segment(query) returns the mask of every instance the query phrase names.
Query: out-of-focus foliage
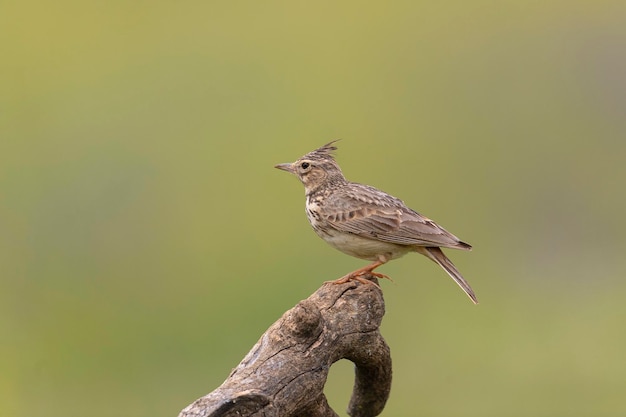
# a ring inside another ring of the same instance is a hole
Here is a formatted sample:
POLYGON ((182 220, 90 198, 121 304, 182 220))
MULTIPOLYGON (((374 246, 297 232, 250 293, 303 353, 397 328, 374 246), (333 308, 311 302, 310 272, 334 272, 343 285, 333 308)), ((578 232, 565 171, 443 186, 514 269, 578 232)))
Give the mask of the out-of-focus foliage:
MULTIPOLYGON (((348 178, 386 189, 476 247, 472 253, 448 253, 477 291, 481 304, 475 307, 437 266, 413 254, 381 268, 396 281, 383 283, 388 308, 383 327, 394 361, 394 385, 385 416, 625 416, 626 357, 626 244, 626 5, 623 1, 281 2, 154 1, 61 2, 0 2, 0 379, 0 416, 172 416, 196 398, 216 388, 271 323, 321 284, 365 264, 333 250, 315 236, 305 220, 303 190, 297 180, 271 167, 340 137, 338 158, 348 178)), ((352 385, 352 367, 338 363, 325 390, 335 408, 344 411, 352 385)))

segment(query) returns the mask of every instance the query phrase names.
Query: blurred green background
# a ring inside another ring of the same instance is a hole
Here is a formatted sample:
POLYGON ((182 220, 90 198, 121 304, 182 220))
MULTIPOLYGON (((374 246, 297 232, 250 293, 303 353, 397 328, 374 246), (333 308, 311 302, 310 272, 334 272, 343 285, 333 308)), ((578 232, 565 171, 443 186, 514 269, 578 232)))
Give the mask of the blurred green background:
MULTIPOLYGON (((626 240, 626 4, 622 1, 491 1, 321 2, 112 1, 0 2, 0 416, 175 416, 186 405, 217 387, 274 320, 326 281, 365 264, 336 251, 316 237, 305 218, 303 188, 295 178, 272 168, 340 137, 338 159, 348 179, 381 187, 475 246, 472 253, 447 251, 478 293, 481 304, 474 307, 443 271, 421 256, 409 255, 380 269, 396 281, 382 283, 388 307, 382 330, 392 350, 395 383, 384 416, 626 416, 626 240)), ((333 407, 344 416, 354 377, 349 362, 334 365, 326 390, 333 407)))

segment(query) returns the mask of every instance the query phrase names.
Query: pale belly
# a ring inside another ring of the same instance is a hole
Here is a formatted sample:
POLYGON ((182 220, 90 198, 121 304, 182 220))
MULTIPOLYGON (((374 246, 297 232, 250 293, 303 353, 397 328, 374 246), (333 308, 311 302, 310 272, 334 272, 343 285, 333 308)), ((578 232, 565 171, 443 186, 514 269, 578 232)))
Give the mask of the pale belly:
POLYGON ((354 257, 374 261, 379 260, 382 256, 388 261, 402 256, 411 251, 411 247, 364 238, 356 235, 345 233, 332 233, 328 234, 320 235, 327 243, 342 252, 354 257))

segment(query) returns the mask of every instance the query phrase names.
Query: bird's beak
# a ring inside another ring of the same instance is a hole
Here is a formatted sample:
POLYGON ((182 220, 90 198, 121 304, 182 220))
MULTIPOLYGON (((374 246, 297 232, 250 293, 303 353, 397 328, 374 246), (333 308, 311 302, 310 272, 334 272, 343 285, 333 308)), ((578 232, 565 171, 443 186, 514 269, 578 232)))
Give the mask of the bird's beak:
POLYGON ((276 165, 275 164, 275 168, 286 171, 293 174, 294 173, 294 169, 292 164, 290 163, 285 163, 276 165))

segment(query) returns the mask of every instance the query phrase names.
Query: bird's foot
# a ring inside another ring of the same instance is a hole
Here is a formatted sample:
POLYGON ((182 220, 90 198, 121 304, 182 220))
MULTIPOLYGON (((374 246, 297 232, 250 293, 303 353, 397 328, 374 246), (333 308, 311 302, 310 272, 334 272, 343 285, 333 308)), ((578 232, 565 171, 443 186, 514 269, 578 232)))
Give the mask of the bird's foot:
POLYGON ((363 276, 371 275, 369 276, 376 277, 383 274, 371 273, 367 273, 355 274, 352 273, 336 280, 326 281, 325 280, 324 284, 331 284, 335 285, 344 284, 351 281, 357 281, 363 284, 373 285, 382 290, 382 288, 374 281, 366 278, 363 276))
POLYGON ((385 263, 386 263, 386 259, 381 259, 365 267, 361 268, 346 275, 336 280, 332 281, 328 281, 325 283, 339 284, 343 284, 355 280, 361 283, 366 284, 370 284, 374 285, 380 289, 380 286, 374 281, 364 278, 368 276, 374 278, 383 278, 388 279, 393 282, 391 278, 386 275, 372 271, 376 268, 385 263))
POLYGON ((386 279, 392 282, 394 282, 392 278, 387 275, 380 273, 370 271, 370 272, 364 274, 366 275, 370 275, 380 279, 386 279))
POLYGON ((374 281, 366 278, 367 277, 377 278, 382 279, 382 278, 387 279, 393 282, 393 280, 388 276, 384 274, 371 271, 372 270, 357 270, 346 275, 336 280, 328 281, 324 282, 327 283, 337 285, 346 283, 352 281, 357 281, 363 284, 369 284, 374 285, 380 289, 382 288, 374 281))
POLYGON ((325 281, 324 284, 331 284, 335 285, 344 284, 351 281, 358 281, 362 284, 372 285, 382 291, 382 288, 375 282, 366 278, 361 275, 349 276, 350 274, 332 281, 325 281))

